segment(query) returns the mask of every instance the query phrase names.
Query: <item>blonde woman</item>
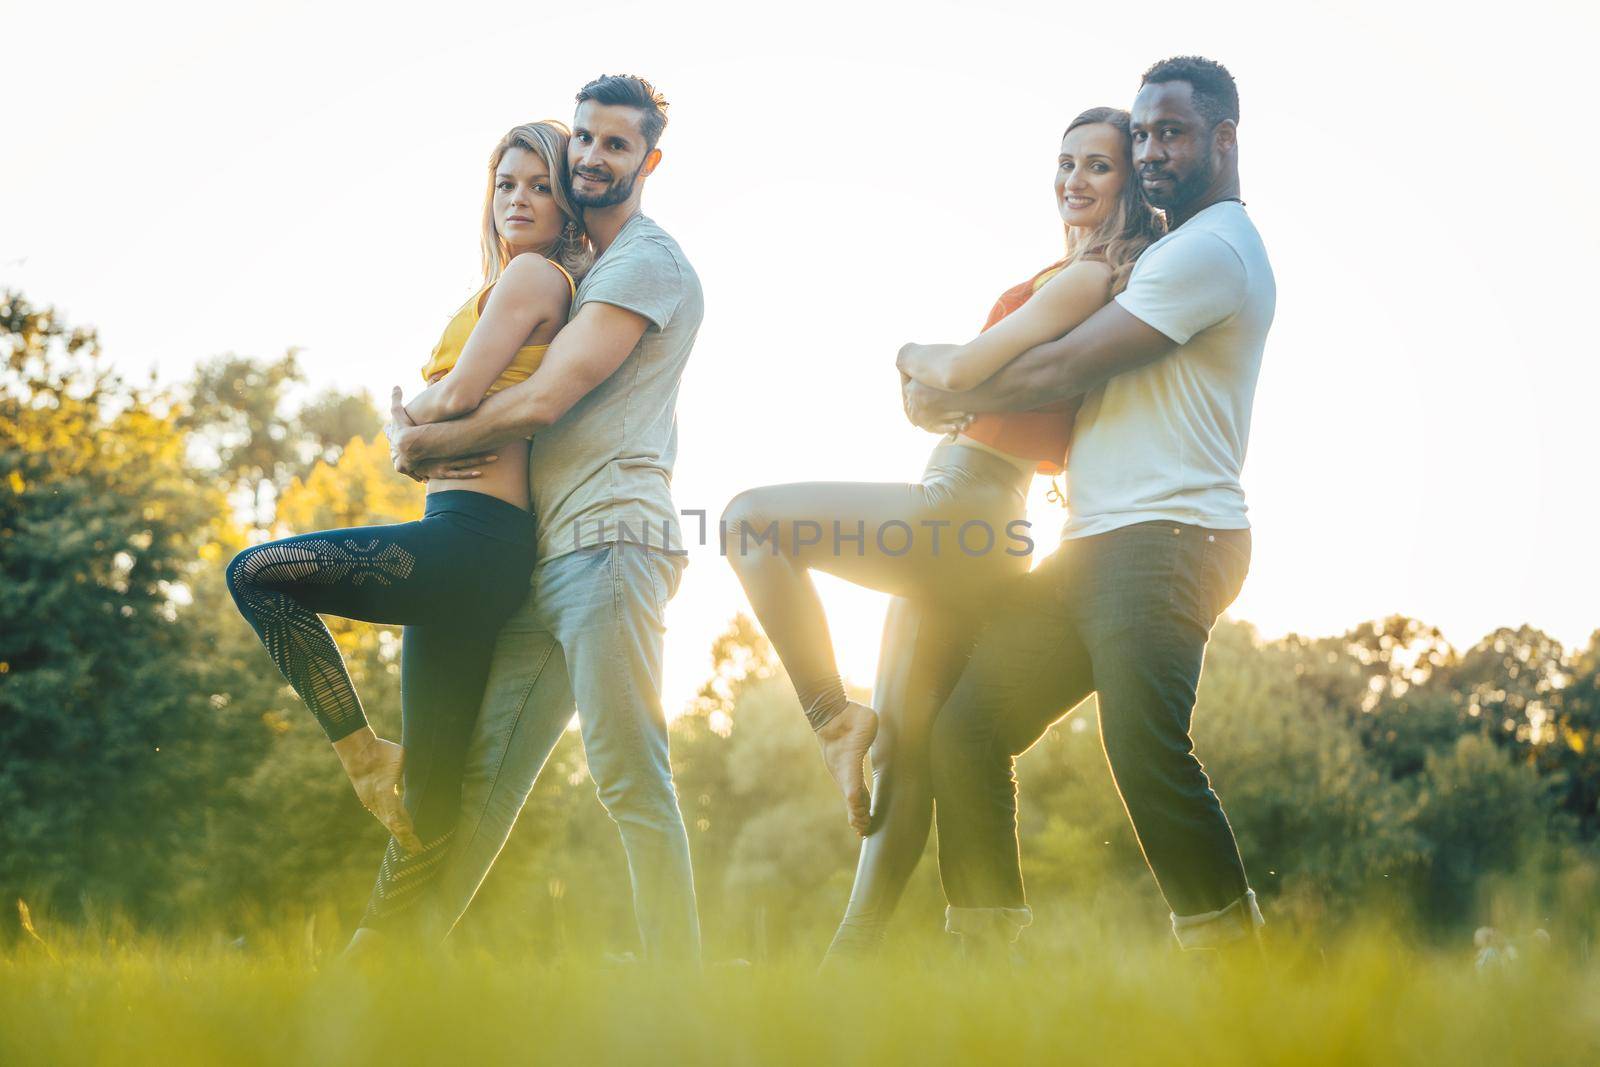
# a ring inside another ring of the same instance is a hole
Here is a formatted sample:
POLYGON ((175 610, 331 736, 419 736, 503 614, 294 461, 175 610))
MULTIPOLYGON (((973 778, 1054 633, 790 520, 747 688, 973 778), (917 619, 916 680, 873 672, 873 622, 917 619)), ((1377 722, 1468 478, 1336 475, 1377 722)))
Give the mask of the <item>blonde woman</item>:
MULTIPOLYGON (((442 858, 460 807, 462 765, 486 680, 497 631, 524 598, 535 561, 535 526, 528 489, 528 443, 523 439, 471 464, 482 472, 445 468, 426 480, 425 516, 417 522, 312 533, 251 547, 234 558, 226 575, 236 603, 282 673, 322 725, 361 801, 393 834, 362 927, 377 928, 407 907, 442 858), (402 741, 399 745, 375 736, 321 613, 405 627, 402 648, 402 741)), ((475 409, 484 397, 531 376, 563 324, 588 251, 580 214, 568 199, 566 165, 569 132, 563 124, 547 121, 518 126, 504 136, 491 154, 482 229, 483 285, 452 317, 421 371, 428 385, 405 408, 416 423, 455 419, 475 409)))
MULTIPOLYGON (((874 950, 925 846, 933 812, 928 746, 934 717, 960 676, 988 605, 998 602, 1003 587, 1027 571, 1033 542, 1026 533, 1025 500, 1034 472, 1060 473, 1072 431, 1071 409, 984 416, 948 427, 918 484, 805 483, 750 489, 732 500, 725 515, 728 556, 794 684, 830 772, 842 788, 851 826, 865 837, 849 906, 829 953, 831 958, 874 950), (846 699, 824 616, 808 572, 813 567, 893 595, 884 631, 872 708, 846 699), (870 747, 874 787, 869 795, 862 766, 870 747)), ((1053 340, 1084 321, 1122 287, 1138 254, 1161 234, 1161 218, 1142 201, 1132 173, 1128 112, 1097 107, 1074 118, 1062 138, 1054 184, 1057 208, 1067 233, 1064 259, 1001 295, 980 335, 964 345, 906 345, 897 360, 902 375, 948 391, 974 386, 1034 345, 1053 340)))

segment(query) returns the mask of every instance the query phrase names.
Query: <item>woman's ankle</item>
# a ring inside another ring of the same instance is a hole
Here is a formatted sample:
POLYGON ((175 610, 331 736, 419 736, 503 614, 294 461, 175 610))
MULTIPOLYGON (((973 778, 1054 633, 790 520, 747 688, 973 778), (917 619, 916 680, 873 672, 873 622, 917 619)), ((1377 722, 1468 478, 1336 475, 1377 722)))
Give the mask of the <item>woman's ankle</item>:
POLYGON ((379 739, 370 725, 366 724, 354 731, 332 742, 332 746, 347 773, 353 769, 366 767, 375 751, 373 747, 379 739))
POLYGON ((839 715, 849 703, 839 675, 835 673, 805 684, 797 684, 796 689, 800 704, 813 731, 819 732, 839 715))

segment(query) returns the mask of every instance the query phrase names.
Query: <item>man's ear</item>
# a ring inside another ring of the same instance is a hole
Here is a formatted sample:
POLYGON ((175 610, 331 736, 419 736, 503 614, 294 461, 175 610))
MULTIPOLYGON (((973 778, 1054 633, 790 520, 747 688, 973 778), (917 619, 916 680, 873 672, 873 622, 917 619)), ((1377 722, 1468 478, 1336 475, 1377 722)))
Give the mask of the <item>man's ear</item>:
POLYGON ((655 148, 648 153, 643 163, 640 171, 641 175, 647 177, 652 174, 661 161, 662 153, 659 148, 655 148))
POLYGON ((1213 130, 1214 145, 1219 152, 1225 155, 1234 151, 1237 146, 1237 123, 1231 119, 1222 119, 1213 130))

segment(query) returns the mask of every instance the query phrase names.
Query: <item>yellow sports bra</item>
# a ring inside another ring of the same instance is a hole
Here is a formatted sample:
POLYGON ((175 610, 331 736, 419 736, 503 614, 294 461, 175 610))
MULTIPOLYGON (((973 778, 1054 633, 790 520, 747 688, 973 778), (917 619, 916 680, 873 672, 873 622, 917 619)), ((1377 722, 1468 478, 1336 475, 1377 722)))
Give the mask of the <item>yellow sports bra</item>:
MULTIPOLYGON (((479 305, 491 285, 478 290, 452 317, 422 370, 425 381, 432 383, 447 373, 454 367, 479 319, 479 305)), ((518 350, 511 362, 484 394, 490 395, 529 378, 541 363, 549 344, 523 346, 518 350)), ((554 261, 550 261, 565 277, 575 298, 575 283, 570 273, 554 261)))

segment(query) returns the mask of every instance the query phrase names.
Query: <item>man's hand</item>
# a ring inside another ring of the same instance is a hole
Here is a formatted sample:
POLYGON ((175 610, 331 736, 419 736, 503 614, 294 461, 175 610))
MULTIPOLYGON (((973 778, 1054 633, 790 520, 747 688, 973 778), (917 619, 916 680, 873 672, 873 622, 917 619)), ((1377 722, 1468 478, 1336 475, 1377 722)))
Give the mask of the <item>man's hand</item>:
POLYGON ((901 382, 903 407, 908 420, 920 428, 939 434, 955 433, 965 429, 971 422, 974 416, 969 413, 946 410, 943 394, 915 381, 902 371, 901 382))
POLYGON ((392 389, 391 404, 391 419, 384 429, 389 442, 391 461, 396 471, 420 482, 426 482, 431 479, 456 479, 481 477, 483 466, 498 460, 498 456, 492 453, 427 460, 416 459, 408 445, 413 447, 420 430, 404 407, 401 388, 397 386, 392 389))
POLYGON ((390 420, 383 428, 389 444, 391 462, 396 471, 418 481, 425 482, 426 478, 418 474, 406 461, 401 448, 400 438, 403 431, 416 425, 404 407, 401 387, 396 386, 392 388, 390 420))

